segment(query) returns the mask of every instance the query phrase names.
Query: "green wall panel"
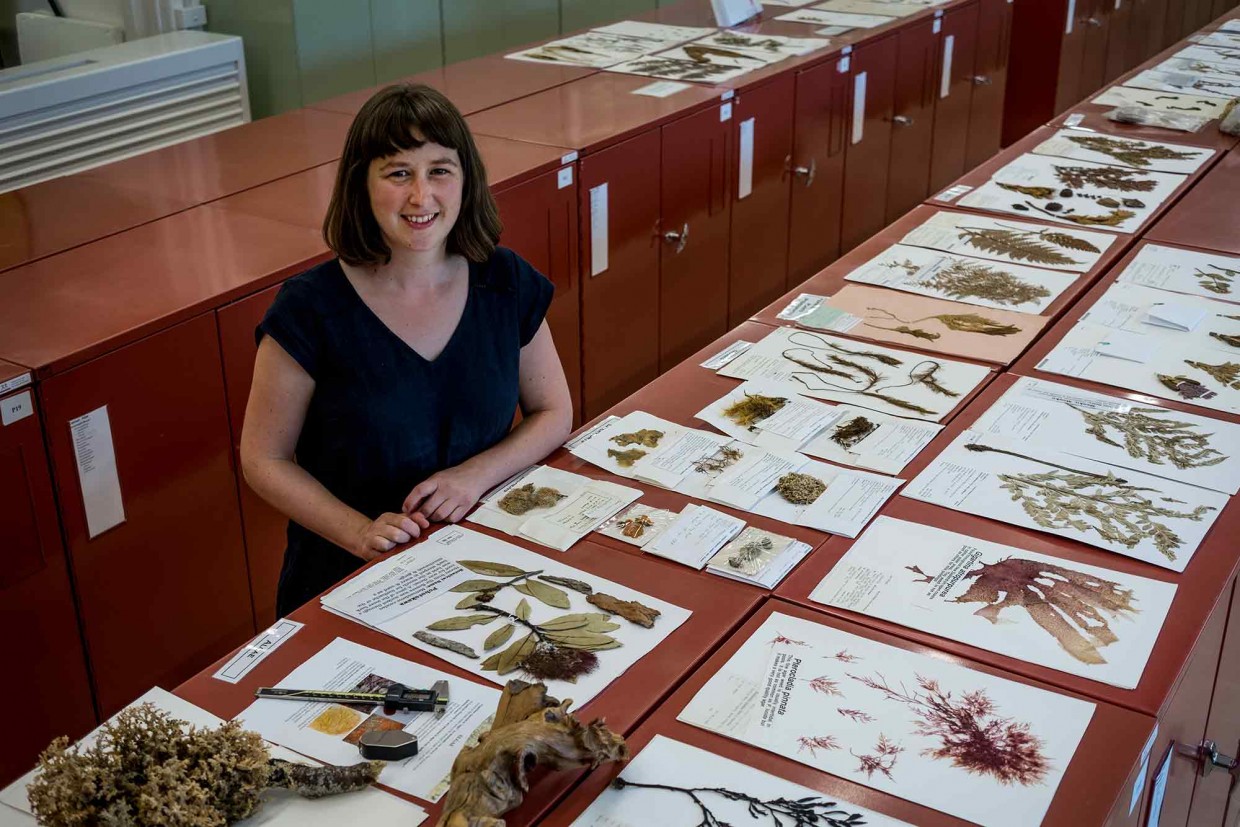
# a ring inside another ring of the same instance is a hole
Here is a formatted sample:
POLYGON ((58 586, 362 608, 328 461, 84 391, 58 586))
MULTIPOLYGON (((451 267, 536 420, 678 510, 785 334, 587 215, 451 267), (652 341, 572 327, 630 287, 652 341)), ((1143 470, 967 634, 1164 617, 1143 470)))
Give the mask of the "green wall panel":
POLYGON ((370 0, 370 15, 376 83, 383 83, 443 65, 440 6, 439 0, 370 0))
POLYGON ((355 3, 342 3, 337 0, 294 0, 295 26, 299 65, 301 72, 303 105, 375 84, 375 69, 371 36, 371 25, 367 5, 355 3))
POLYGON ((252 115, 255 120, 302 106, 302 85, 293 20, 292 0, 204 0, 208 17, 208 31, 236 35, 243 38, 252 115))
POLYGON ((582 29, 610 23, 629 18, 654 9, 659 5, 657 0, 561 0, 562 32, 567 33, 582 29))
POLYGON ((559 0, 443 0, 444 54, 445 62, 453 62, 500 51, 520 44, 556 36, 559 32, 559 0))

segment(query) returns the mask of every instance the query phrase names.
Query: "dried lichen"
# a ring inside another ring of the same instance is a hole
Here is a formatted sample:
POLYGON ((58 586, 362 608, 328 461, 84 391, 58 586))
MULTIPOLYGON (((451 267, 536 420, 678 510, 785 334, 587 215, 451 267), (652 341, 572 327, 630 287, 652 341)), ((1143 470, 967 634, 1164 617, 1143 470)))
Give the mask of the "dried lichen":
POLYGON ((768 396, 760 394, 746 394, 744 398, 728 406, 723 412, 724 416, 743 427, 750 428, 780 410, 789 402, 788 398, 768 396))
POLYGON ((611 441, 622 447, 633 445, 640 445, 651 448, 657 447, 664 434, 663 432, 651 429, 643 429, 631 433, 621 434, 611 437, 611 441))
POLYGON ((630 449, 622 451, 608 448, 607 455, 616 461, 619 466, 627 468, 632 466, 638 460, 647 455, 648 452, 637 449, 630 449))
POLYGON ((1140 171, 1113 167, 1055 166, 1054 170, 1057 178, 1067 187, 1078 188, 1087 185, 1102 189, 1114 190, 1118 192, 1151 192, 1157 187, 1157 180, 1152 178, 1142 178, 1140 171))
POLYGON ((545 508, 552 507, 567 496, 554 488, 546 487, 536 487, 532 482, 504 494, 497 504, 500 509, 515 516, 521 516, 537 508, 545 508))
POLYGON ((809 505, 816 501, 827 488, 826 483, 812 475, 793 472, 781 476, 774 489, 788 502, 798 505, 809 505))

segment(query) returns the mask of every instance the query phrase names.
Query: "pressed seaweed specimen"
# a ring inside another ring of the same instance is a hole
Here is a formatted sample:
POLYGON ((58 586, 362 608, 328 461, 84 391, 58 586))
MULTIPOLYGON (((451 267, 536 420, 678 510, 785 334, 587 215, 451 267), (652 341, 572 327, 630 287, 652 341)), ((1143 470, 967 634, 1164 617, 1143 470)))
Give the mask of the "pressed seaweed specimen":
POLYGON ((1217 339, 1229 346, 1235 348, 1240 348, 1240 335, 1225 334, 1212 331, 1209 334, 1210 337, 1217 339))
POLYGON ((867 437, 876 431, 879 426, 863 416, 855 416, 846 422, 834 428, 829 438, 843 449, 848 450, 855 446, 867 437))
POLYGON ((1081 532, 1093 531, 1105 540, 1132 549, 1144 540, 1151 540, 1158 551, 1170 560, 1176 560, 1175 551, 1184 543, 1174 530, 1157 518, 1186 519, 1197 523, 1214 507, 1201 505, 1189 511, 1181 511, 1169 505, 1180 501, 1158 495, 1150 489, 1135 487, 1116 477, 1109 470, 1104 474, 1076 470, 1023 455, 974 443, 965 446, 969 451, 1007 454, 1054 468, 1049 472, 997 474, 1001 487, 1040 526, 1051 530, 1068 528, 1081 532))
POLYGON ((768 822, 773 827, 862 827, 865 823, 862 814, 838 809, 836 802, 811 796, 794 799, 783 798, 763 799, 721 787, 691 788, 633 782, 618 776, 611 784, 613 789, 622 790, 634 788, 665 791, 688 796, 698 808, 701 819, 695 827, 730 827, 730 822, 725 822, 705 803, 708 795, 718 796, 728 801, 744 804, 751 819, 768 822))
POLYGON ((764 420, 780 410, 790 401, 786 398, 747 393, 744 398, 728 406, 723 412, 724 416, 743 427, 752 429, 757 423, 764 420))
POLYGON ((660 431, 651 429, 642 429, 635 432, 615 435, 610 440, 623 448, 634 444, 652 448, 657 447, 664 434, 660 431))
POLYGON ((805 641, 795 640, 778 633, 768 644, 768 646, 781 645, 791 645, 803 647, 808 645, 805 641))
POLYGON ((837 708, 837 713, 858 723, 870 723, 876 720, 873 716, 861 710, 844 708, 837 708))
POLYGON ((1207 264, 1206 269, 1194 268, 1200 286, 1208 291, 1224 295, 1231 295, 1235 278, 1240 275, 1240 270, 1232 269, 1213 264, 1207 264), (1214 270, 1219 272, 1208 272, 1214 270))
POLYGON ((985 563, 965 574, 963 579, 972 581, 967 590, 952 601, 961 604, 977 603, 986 604, 973 614, 997 625, 1004 609, 1018 607, 1024 609, 1038 626, 1053 637, 1066 652, 1085 664, 1101 664, 1106 662, 1099 649, 1120 640, 1109 624, 1111 619, 1139 613, 1133 604, 1133 592, 1112 581, 1048 562, 1008 557, 993 563, 985 563))
POLYGON ((1157 180, 1152 178, 1142 178, 1140 171, 1116 167, 1054 166, 1055 175, 1065 186, 1079 188, 1085 185, 1122 192, 1151 192, 1157 187, 1157 180))
POLYGON ((683 48, 686 55, 695 62, 710 64, 715 57, 731 60, 742 60, 760 64, 765 63, 762 59, 735 50, 700 44, 687 44, 683 48))
POLYGON ((1218 382, 1232 389, 1240 390, 1240 364, 1227 362, 1217 365, 1198 361, 1184 360, 1189 366, 1205 372, 1218 382))
POLYGON ((1047 200, 1055 197, 1057 191, 1054 187, 1013 184, 1000 182, 996 182, 999 187, 1008 191, 1015 192, 1033 198, 1041 200, 1047 200))
POLYGON ((1190 401, 1196 399, 1210 399, 1217 396, 1217 392, 1211 390, 1199 381, 1190 377, 1179 375, 1156 374, 1158 381, 1165 387, 1174 392, 1182 398, 1190 401))
POLYGON ((634 60, 629 66, 634 74, 640 74, 673 78, 681 80, 711 82, 733 71, 730 67, 721 66, 708 62, 696 62, 692 60, 654 56, 650 56, 634 60))
POLYGON ((834 655, 828 656, 831 659, 844 663, 853 663, 859 661, 861 658, 848 652, 846 648, 838 652, 834 655))
POLYGON ((898 760, 899 754, 903 752, 904 748, 897 745, 888 739, 885 735, 880 733, 878 741, 874 747, 872 753, 859 755, 850 750, 851 754, 860 761, 856 772, 864 772, 868 780, 876 771, 890 780, 893 780, 892 772, 898 760))
POLYGON ((615 459, 618 465, 625 468, 633 466, 636 461, 647 455, 648 452, 634 448, 621 451, 614 449, 608 449, 607 452, 608 457, 615 459))
POLYGON ((816 756, 819 749, 826 751, 831 751, 841 749, 838 740, 835 736, 826 735, 822 736, 802 736, 797 738, 798 748, 798 752, 809 751, 811 755, 816 756))
POLYGON ((515 516, 521 516, 534 509, 551 507, 568 496, 553 488, 547 487, 538 487, 530 483, 509 491, 496 503, 500 509, 515 516))
POLYGON ((1168 463, 1180 469, 1214 466, 1229 458, 1209 445, 1212 434, 1201 432, 1197 424, 1169 418, 1173 413, 1160 408, 1132 408, 1125 411, 1091 411, 1068 404, 1070 408, 1081 414, 1087 426, 1086 432, 1102 443, 1123 448, 1131 458, 1145 460, 1155 465, 1168 463), (1116 439, 1109 435, 1113 430, 1116 439), (1116 441, 1122 436, 1123 442, 1116 441))
POLYGON ((1015 306, 1033 302, 1050 297, 1051 291, 1042 285, 1026 282, 1011 273, 985 263, 953 259, 950 263, 919 281, 920 285, 940 292, 952 299, 982 299, 1006 306, 1015 306))
POLYGON ((1022 261, 1049 266, 1064 266, 1078 264, 1074 259, 1060 251, 1057 247, 1075 248, 1071 243, 1081 241, 1068 234, 1045 231, 1036 232, 1002 228, 978 228, 961 226, 957 229, 958 237, 973 247, 992 254, 1003 255, 1015 261, 1022 261), (1064 240, 1071 240, 1066 245, 1064 240))
POLYGON ((1016 325, 1004 324, 976 313, 958 314, 939 314, 927 316, 914 320, 905 320, 882 308, 871 307, 866 310, 882 314, 891 320, 902 323, 897 328, 865 322, 865 326, 904 334, 932 341, 942 337, 939 333, 909 326, 932 320, 937 322, 952 331, 995 336, 1007 336, 1022 332, 1016 325))
POLYGON ((796 472, 791 472, 779 478, 774 490, 789 502, 798 505, 809 505, 815 502, 827 488, 826 483, 814 476, 796 472))
POLYGON ((1098 135, 1093 136, 1076 135, 1068 137, 1068 140, 1086 149, 1106 155, 1130 166, 1147 167, 1155 160, 1184 160, 1198 157, 1202 153, 1177 150, 1170 147, 1098 135))
POLYGON ((989 777, 1004 785, 1031 785, 1042 781, 1051 767, 1043 752, 1044 741, 1032 733, 1030 724, 999 716, 997 707, 984 690, 965 692, 957 698, 952 692, 943 690, 937 681, 917 675, 917 688, 910 691, 902 684, 897 688, 891 687, 880 672, 872 676, 849 676, 865 686, 884 694, 887 699, 906 705, 918 718, 915 734, 938 740, 938 747, 924 749, 921 754, 939 760, 945 760, 969 773, 989 777))
MULTIPOLYGON (((1012 204, 1013 208, 1022 211, 1027 211, 1031 209, 1051 217, 1070 222, 1083 227, 1117 227, 1137 215, 1131 209, 1121 209, 1117 206, 1109 208, 1108 213, 1098 214, 1091 214, 1062 211, 1061 206, 1053 203, 1049 204, 1044 208, 1027 201, 1023 204, 1012 204)), ((1132 201, 1131 206, 1143 206, 1138 202, 1132 201)))
POLYGON ((825 676, 820 676, 813 679, 805 679, 812 690, 818 693, 830 696, 836 696, 843 697, 843 693, 839 688, 838 681, 825 676))
POLYGON ((718 474, 742 458, 743 452, 737 448, 725 445, 718 449, 709 456, 693 461, 692 465, 696 473, 718 474))

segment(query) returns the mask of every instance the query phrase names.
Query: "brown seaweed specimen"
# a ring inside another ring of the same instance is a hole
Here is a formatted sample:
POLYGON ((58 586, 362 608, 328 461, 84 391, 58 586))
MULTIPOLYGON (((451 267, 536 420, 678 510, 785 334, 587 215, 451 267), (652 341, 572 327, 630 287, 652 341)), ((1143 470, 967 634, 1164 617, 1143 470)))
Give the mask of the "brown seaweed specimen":
POLYGON ((740 449, 726 445, 721 447, 709 456, 696 460, 692 464, 696 473, 718 474, 742 458, 743 454, 740 449))
POLYGON ((1191 159, 1199 156, 1201 152, 1180 151, 1169 147, 1132 140, 1126 140, 1099 135, 1091 136, 1075 135, 1067 137, 1069 141, 1092 151, 1100 153, 1132 166, 1148 167, 1153 160, 1172 160, 1191 159))
POLYGON ((1240 390, 1240 363, 1225 362, 1218 365, 1196 361, 1185 360, 1189 366, 1205 372, 1221 384, 1233 389, 1240 390))
POLYGON ((942 334, 909 326, 933 320, 952 331, 995 336, 1007 336, 1022 332, 1016 325, 1004 324, 977 313, 932 315, 913 320, 905 320, 884 309, 871 307, 866 309, 882 314, 891 320, 902 323, 897 327, 882 326, 866 322, 867 327, 895 332, 932 341, 940 338, 942 334))
POLYGON ((962 227, 958 228, 958 238, 983 251, 1008 257, 1015 261, 1022 261, 1049 266, 1067 266, 1079 264, 1073 259, 1059 249, 1097 253, 1102 252, 1096 245, 1065 232, 1058 232, 1050 229, 1034 231, 1007 227, 993 228, 962 227))
POLYGON ((856 416, 845 423, 833 429, 830 439, 845 450, 849 450, 877 430, 879 426, 863 416, 856 416))
POLYGON ((1190 377, 1179 375, 1156 374, 1158 381, 1165 387, 1186 400, 1200 399, 1210 399, 1217 396, 1217 392, 1211 390, 1199 381, 1190 377))
POLYGON ((1006 306, 1016 306, 1033 302, 1050 297, 1051 292, 1042 285, 1026 282, 1011 273, 982 262, 971 262, 957 259, 920 281, 920 285, 936 290, 953 299, 982 299, 1006 306))
POLYGON ((619 521, 617 525, 621 527, 623 535, 630 538, 640 538, 644 533, 646 528, 653 527, 654 522, 648 515, 642 514, 631 518, 627 518, 619 521))
POLYGON ((788 502, 798 505, 809 505, 815 502, 827 488, 826 483, 816 477, 806 474, 792 472, 781 477, 774 488, 788 502))
POLYGON ((611 441, 623 447, 636 444, 651 448, 657 447, 664 434, 663 432, 652 429, 642 429, 635 432, 623 434, 619 434, 611 437, 611 441))
POLYGON ((751 428, 783 408, 788 402, 788 398, 767 396, 760 394, 746 394, 744 399, 739 400, 728 407, 723 412, 724 416, 742 427, 751 428))
POLYGON ((637 625, 647 628, 652 628, 656 620, 661 615, 660 611, 636 601, 626 601, 604 593, 594 593, 587 598, 587 602, 610 614, 617 615, 637 625))
POLYGON ((1180 469, 1214 466, 1229 458, 1210 446, 1210 434, 1200 432, 1196 424, 1172 418, 1172 412, 1159 408, 1132 408, 1126 411, 1091 411, 1068 404, 1069 407, 1081 414, 1088 426, 1087 432, 1100 442, 1125 449, 1129 457, 1145 460, 1157 466, 1167 462, 1180 469), (1112 439, 1108 431, 1116 431, 1116 438, 1112 439), (1123 444, 1116 440, 1122 436, 1123 444))
POLYGON ((613 449, 608 449, 607 454, 609 457, 615 459, 618 465, 625 468, 630 467, 638 460, 647 455, 648 452, 637 449, 631 449, 620 451, 613 449))
POLYGON ((1157 186, 1157 180, 1152 178, 1142 178, 1140 171, 1116 167, 1053 166, 1056 176, 1066 187, 1079 188, 1087 185, 1103 189, 1108 189, 1120 192, 1152 192, 1157 186))
POLYGON ((553 488, 547 487, 536 487, 532 482, 504 494, 497 504, 500 509, 515 516, 521 516, 537 508, 549 508, 568 496, 553 488))

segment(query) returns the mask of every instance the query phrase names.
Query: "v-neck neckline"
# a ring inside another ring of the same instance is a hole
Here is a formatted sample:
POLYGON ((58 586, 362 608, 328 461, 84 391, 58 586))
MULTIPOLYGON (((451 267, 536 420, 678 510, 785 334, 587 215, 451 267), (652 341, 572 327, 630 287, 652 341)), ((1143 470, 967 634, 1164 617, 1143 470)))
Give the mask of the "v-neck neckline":
POLYGON ((360 294, 349 278, 342 264, 337 260, 339 274, 344 283, 345 289, 360 306, 373 322, 385 331, 386 335, 396 342, 406 351, 425 365, 434 366, 443 360, 462 333, 462 329, 465 325, 474 299, 475 273, 475 262, 466 259, 467 269, 467 295, 455 327, 437 356, 432 359, 428 358, 406 341, 389 326, 370 306, 360 294))

